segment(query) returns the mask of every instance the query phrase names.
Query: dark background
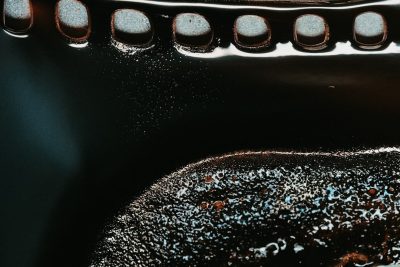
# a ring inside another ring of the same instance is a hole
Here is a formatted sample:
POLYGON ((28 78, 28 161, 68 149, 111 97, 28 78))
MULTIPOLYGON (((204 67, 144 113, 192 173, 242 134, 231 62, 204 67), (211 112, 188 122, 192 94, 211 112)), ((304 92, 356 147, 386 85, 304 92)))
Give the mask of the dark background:
MULTIPOLYGON (((0 266, 87 266, 92 249, 103 226, 115 213, 157 179, 191 162, 213 155, 240 150, 282 149, 309 150, 333 150, 398 145, 400 140, 399 109, 400 55, 380 55, 313 57, 250 58, 228 57, 217 59, 197 59, 183 56, 173 48, 171 36, 171 22, 174 15, 184 10, 92 1, 88 2, 92 18, 93 30, 88 47, 80 49, 70 47, 57 31, 54 24, 54 1, 34 1, 34 25, 28 38, 19 39, 0 32, 0 266), (121 52, 110 44, 110 15, 117 7, 135 7, 148 12, 155 26, 154 48, 131 55, 121 52)), ((232 40, 231 28, 235 17, 251 11, 232 11, 201 9, 189 9, 207 15, 211 21, 221 46, 227 46, 232 40)), ((333 34, 330 47, 338 40, 350 40, 352 18, 363 9, 339 11, 315 11, 326 16, 333 34)), ((291 28, 294 18, 305 11, 289 12, 267 12, 273 29, 273 43, 291 40, 291 28)), ((396 12, 393 8, 376 7, 384 12, 390 25, 389 41, 397 41, 400 37, 396 12)))

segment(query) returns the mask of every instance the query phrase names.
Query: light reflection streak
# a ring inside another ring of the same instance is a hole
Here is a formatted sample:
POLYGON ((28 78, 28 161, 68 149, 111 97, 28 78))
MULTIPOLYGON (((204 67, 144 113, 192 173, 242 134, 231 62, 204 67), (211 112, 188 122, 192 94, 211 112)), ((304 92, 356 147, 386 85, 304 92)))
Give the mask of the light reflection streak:
POLYGON ((397 6, 400 4, 400 0, 389 0, 373 2, 361 3, 352 3, 335 6, 336 5, 318 6, 314 5, 306 6, 275 7, 269 6, 265 6, 269 4, 265 2, 264 6, 259 5, 234 4, 236 5, 228 4, 200 3, 162 1, 150 0, 104 0, 107 2, 116 2, 127 3, 142 4, 154 6, 169 7, 179 7, 202 8, 224 9, 229 10, 240 10, 244 9, 249 10, 255 10, 278 11, 287 11, 310 10, 308 9, 317 10, 315 9, 324 10, 345 10, 359 8, 379 6, 397 6))
POLYGON ((207 59, 211 59, 234 56, 250 58, 273 58, 294 56, 320 57, 346 55, 375 55, 396 54, 400 54, 400 43, 391 42, 386 48, 379 50, 360 50, 353 47, 350 41, 346 42, 338 42, 333 49, 325 51, 323 50, 319 52, 309 52, 297 50, 294 46, 292 42, 282 43, 278 43, 273 51, 258 53, 247 52, 238 49, 235 45, 231 44, 227 47, 218 47, 209 52, 193 52, 178 45, 174 48, 180 53, 186 56, 207 59))
POLYGON ((7 35, 17 38, 26 38, 30 36, 27 34, 16 34, 8 31, 4 29, 3 30, 7 35))
POLYGON ((68 45, 71 47, 80 49, 83 48, 87 47, 89 44, 89 42, 85 42, 83 43, 69 43, 68 45))

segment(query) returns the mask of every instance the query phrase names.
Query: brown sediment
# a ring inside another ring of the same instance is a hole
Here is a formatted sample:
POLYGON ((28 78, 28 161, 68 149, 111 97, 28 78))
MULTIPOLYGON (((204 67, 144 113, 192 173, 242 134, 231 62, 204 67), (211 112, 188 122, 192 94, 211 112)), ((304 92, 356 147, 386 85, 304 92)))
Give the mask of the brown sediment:
POLYGON ((216 210, 216 211, 220 211, 224 208, 225 204, 223 201, 215 201, 213 204, 213 205, 216 210))
POLYGON ((209 207, 209 203, 204 201, 200 203, 200 208, 203 209, 207 209, 209 207))
POLYGON ((208 175, 204 177, 204 182, 208 184, 213 182, 213 179, 211 175, 208 175))
POLYGON ((378 192, 375 188, 372 188, 368 190, 368 194, 372 197, 375 197, 376 196, 378 192))
POLYGON ((365 255, 357 252, 353 252, 347 254, 342 257, 341 258, 341 262, 335 267, 350 267, 350 264, 364 264, 368 262, 368 256, 365 255))

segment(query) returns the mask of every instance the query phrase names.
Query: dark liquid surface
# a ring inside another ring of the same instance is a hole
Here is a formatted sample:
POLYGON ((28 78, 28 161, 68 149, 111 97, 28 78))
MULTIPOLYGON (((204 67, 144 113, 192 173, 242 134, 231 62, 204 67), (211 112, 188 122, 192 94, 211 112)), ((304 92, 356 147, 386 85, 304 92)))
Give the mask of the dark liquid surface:
MULTIPOLYGON (((144 4, 88 1, 93 27, 88 46, 80 49, 68 46, 67 41, 58 33, 54 23, 54 3, 37 0, 34 4, 34 24, 27 38, 21 39, 0 33, 1 63, 0 68, 1 138, 2 198, 5 205, 1 231, 6 246, 1 256, 2 266, 86 266, 98 234, 108 218, 158 178, 186 164, 212 155, 241 150, 274 148, 304 150, 327 149, 337 150, 356 147, 374 147, 384 145, 398 145, 400 140, 398 75, 400 54, 316 56, 309 55, 253 58, 233 56, 205 59, 187 56, 176 50, 172 41, 171 24, 173 18, 178 12, 193 11, 201 13, 211 20, 217 40, 215 46, 228 47, 233 39, 232 24, 237 15, 264 11, 182 7, 150 6, 144 4), (152 48, 130 54, 117 49, 110 38, 110 18, 113 11, 122 7, 136 8, 147 12, 155 25, 155 42, 152 48)), ((393 7, 378 6, 336 10, 312 8, 306 11, 265 11, 270 19, 274 44, 290 41, 293 19, 304 12, 314 12, 326 17, 333 33, 332 42, 351 40, 352 19, 359 12, 372 9, 386 15, 390 26, 388 43, 400 39, 397 20, 398 10, 393 7)))

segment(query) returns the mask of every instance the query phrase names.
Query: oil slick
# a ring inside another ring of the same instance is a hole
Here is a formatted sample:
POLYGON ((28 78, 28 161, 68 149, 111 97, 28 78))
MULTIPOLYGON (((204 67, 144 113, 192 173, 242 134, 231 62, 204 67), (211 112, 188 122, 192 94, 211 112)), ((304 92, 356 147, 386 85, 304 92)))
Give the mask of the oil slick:
POLYGON ((207 159, 187 166, 180 170, 159 180, 146 192, 135 200, 108 225, 94 255, 91 267, 164 265, 171 266, 230 266, 254 265, 271 266, 398 266, 400 259, 399 207, 400 203, 400 148, 383 148, 375 150, 333 153, 257 152, 236 153, 207 159))

